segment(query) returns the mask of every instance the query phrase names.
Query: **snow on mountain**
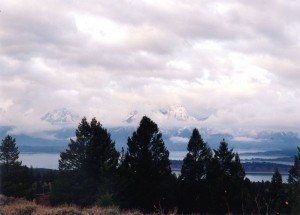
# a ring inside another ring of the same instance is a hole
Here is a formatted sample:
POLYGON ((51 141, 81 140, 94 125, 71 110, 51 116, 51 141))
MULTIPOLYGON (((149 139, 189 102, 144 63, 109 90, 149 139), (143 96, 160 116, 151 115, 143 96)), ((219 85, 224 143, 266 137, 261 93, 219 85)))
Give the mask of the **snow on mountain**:
POLYGON ((80 118, 78 114, 73 113, 69 110, 65 108, 60 108, 62 109, 57 109, 47 113, 41 118, 41 120, 46 121, 54 125, 61 124, 70 124, 77 123, 79 119, 80 118))
POLYGON ((173 105, 172 107, 171 105, 167 113, 170 119, 171 118, 175 118, 176 120, 183 121, 192 121, 190 120, 194 121, 197 119, 189 115, 185 107, 184 107, 180 105, 173 105))
POLYGON ((122 121, 129 123, 133 122, 135 120, 138 113, 138 112, 139 111, 135 110, 131 112, 125 117, 126 118, 122 121))
POLYGON ((180 105, 173 105, 166 107, 157 109, 153 109, 150 111, 144 110, 142 111, 144 112, 135 110, 130 112, 125 118, 123 121, 129 123, 136 122, 142 118, 145 115, 149 117, 156 122, 161 123, 161 122, 170 121, 189 122, 194 121, 198 121, 195 117, 191 116, 190 116, 185 107, 184 107, 180 105))

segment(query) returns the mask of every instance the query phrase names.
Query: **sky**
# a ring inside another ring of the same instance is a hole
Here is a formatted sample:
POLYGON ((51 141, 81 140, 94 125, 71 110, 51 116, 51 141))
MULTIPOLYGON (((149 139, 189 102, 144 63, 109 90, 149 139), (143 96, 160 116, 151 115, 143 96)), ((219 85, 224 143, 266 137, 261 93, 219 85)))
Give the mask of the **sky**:
POLYGON ((60 108, 66 108, 81 116, 95 117, 105 125, 116 125, 122 122, 125 115, 134 110, 141 112, 173 105, 183 105, 190 115, 205 119, 198 126, 218 129, 243 130, 250 132, 262 130, 291 131, 300 133, 300 86, 300 33, 300 2, 293 0, 256 1, 230 0, 226 1, 204 0, 123 0, 119 1, 95 0, 80 1, 70 0, 28 0, 24 1, 10 0, 0 0, 0 126, 14 126, 15 132, 33 133, 51 127, 40 118, 47 113, 60 108))

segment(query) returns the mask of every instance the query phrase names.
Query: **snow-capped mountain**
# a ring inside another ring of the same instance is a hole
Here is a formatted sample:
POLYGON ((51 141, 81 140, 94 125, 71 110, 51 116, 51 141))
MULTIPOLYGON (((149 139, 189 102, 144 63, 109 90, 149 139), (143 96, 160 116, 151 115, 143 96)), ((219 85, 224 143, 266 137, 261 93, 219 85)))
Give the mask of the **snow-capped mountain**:
POLYGON ((141 111, 137 111, 137 110, 132 111, 125 116, 123 121, 129 123, 136 122, 141 119, 144 115, 146 115, 155 121, 159 122, 170 121, 189 122, 198 120, 194 117, 189 115, 189 114, 186 109, 186 108, 181 105, 173 105, 166 107, 157 109, 153 109, 150 111, 145 110, 141 111))
MULTIPOLYGON (((121 119, 117 118, 119 125, 112 125, 107 128, 116 144, 117 149, 126 148, 127 140, 136 129, 142 117, 146 115, 154 121, 158 126, 163 136, 163 140, 170 151, 185 151, 190 137, 194 128, 198 129, 204 141, 208 143, 211 148, 217 148, 219 143, 224 137, 231 147, 238 149, 249 149, 253 148, 261 150, 275 149, 295 149, 300 143, 300 137, 298 133, 290 132, 277 132, 267 131, 248 132, 244 131, 234 132, 220 131, 205 127, 204 119, 197 119, 194 115, 190 115, 185 107, 180 105, 173 105, 171 106, 159 107, 154 109, 153 107, 146 107, 134 109, 121 119)), ((46 128, 51 127, 50 130, 46 130, 38 135, 34 134, 11 133, 16 137, 19 144, 23 151, 30 150, 46 150, 44 151, 54 150, 58 151, 67 146, 70 138, 74 137, 76 128, 80 120, 81 116, 66 108, 62 108, 48 112, 40 118, 44 122, 43 127, 47 121, 46 128)), ((7 134, 14 130, 12 126, 0 126, 0 137, 2 138, 7 134)), ((5 117, 6 111, 0 109, 0 117, 5 117)), ((31 114, 28 110, 26 113, 31 114)))
MULTIPOLYGON (((136 131, 139 122, 144 115, 150 117, 158 126, 163 136, 164 141, 169 151, 185 151, 190 137, 194 128, 198 128, 202 138, 213 149, 217 148, 220 142, 224 137, 231 147, 238 150, 245 149, 268 150, 272 147, 272 150, 288 149, 295 150, 300 143, 300 137, 298 133, 290 132, 282 132, 262 131, 246 133, 248 132, 227 133, 209 128, 203 127, 202 120, 197 119, 193 116, 189 115, 188 111, 182 106, 176 105, 168 107, 146 110, 135 110, 131 112, 124 118, 122 123, 120 119, 120 125, 108 127, 107 128, 116 144, 117 149, 121 150, 122 147, 126 148, 127 139, 136 131)), ((60 108, 47 113, 40 119, 55 126, 48 131, 44 131, 40 136, 18 133, 12 133, 17 140, 18 144, 23 151, 62 151, 67 145, 70 138, 74 137, 77 124, 80 120, 80 116, 65 108, 60 108), (54 138, 51 139, 47 138, 50 136, 54 138)), ((0 127, 0 136, 1 138, 13 131, 13 127, 5 126, 0 127)))
POLYGON ((124 120, 122 121, 129 123, 133 122, 135 120, 138 113, 138 112, 139 111, 135 110, 131 112, 127 115, 126 115, 124 120))
POLYGON ((185 107, 184 107, 180 105, 173 105, 166 109, 161 109, 160 112, 165 115, 167 115, 167 118, 170 119, 175 119, 179 121, 194 121, 197 119, 189 115, 185 107))
POLYGON ((78 114, 73 113, 69 110, 65 108, 60 108, 62 109, 56 109, 52 111, 45 114, 41 119, 41 120, 46 121, 54 125, 61 124, 70 124, 77 123, 79 119, 80 118, 78 114))

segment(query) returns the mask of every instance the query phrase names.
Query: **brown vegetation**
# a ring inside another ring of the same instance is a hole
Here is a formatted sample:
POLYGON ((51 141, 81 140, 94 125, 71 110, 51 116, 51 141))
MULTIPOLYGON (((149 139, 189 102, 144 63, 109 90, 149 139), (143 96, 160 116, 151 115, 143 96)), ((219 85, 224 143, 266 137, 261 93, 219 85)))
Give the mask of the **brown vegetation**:
POLYGON ((95 207, 85 208, 82 209, 77 206, 73 205, 64 205, 57 207, 53 207, 41 205, 36 204, 34 201, 29 201, 22 199, 12 198, 8 198, 1 195, 1 199, 4 201, 1 201, 2 204, 0 208, 0 215, 127 215, 131 214, 140 215, 141 213, 137 211, 122 211, 116 207, 102 208, 94 206, 95 207))

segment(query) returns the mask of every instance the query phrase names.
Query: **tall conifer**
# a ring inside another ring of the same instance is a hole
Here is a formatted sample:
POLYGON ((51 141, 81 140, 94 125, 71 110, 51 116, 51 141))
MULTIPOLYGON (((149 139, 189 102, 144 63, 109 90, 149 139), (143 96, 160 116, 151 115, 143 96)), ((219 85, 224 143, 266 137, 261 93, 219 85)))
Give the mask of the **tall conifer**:
POLYGON ((194 129, 187 146, 188 151, 183 161, 182 169, 181 170, 181 174, 179 178, 180 182, 180 198, 179 203, 181 206, 181 210, 189 213, 195 212, 204 213, 207 206, 207 199, 206 180, 208 165, 212 157, 212 153, 210 148, 208 146, 203 140, 198 130, 194 129))
POLYGON ((0 163, 2 163, 5 167, 6 172, 8 172, 10 169, 11 168, 15 166, 20 166, 22 162, 18 161, 19 155, 18 147, 16 145, 16 140, 12 136, 8 135, 2 140, 2 142, 0 146, 0 163))
POLYGON ((118 163, 119 155, 115 148, 115 143, 111 140, 110 135, 94 117, 89 124, 86 118, 83 118, 76 131, 76 140, 71 139, 67 150, 61 153, 59 163, 60 176, 56 184, 56 187, 53 198, 55 203, 66 202, 71 202, 83 205, 87 205, 95 203, 97 199, 101 202, 101 198, 107 198, 113 191, 113 186, 112 182, 114 179, 116 168, 118 163))
POLYGON ((217 213, 242 213, 243 198, 243 185, 245 176, 245 172, 240 162, 239 155, 233 152, 233 149, 229 149, 227 144, 224 139, 220 143, 218 150, 214 150, 214 156, 210 164, 208 175, 208 181, 210 185, 211 207, 212 212, 217 213), (218 203, 218 207, 214 206, 218 203))
POLYGON ((172 174, 170 166, 169 153, 165 146, 162 135, 159 131, 158 126, 152 120, 145 116, 140 120, 140 124, 136 131, 132 135, 132 137, 128 138, 128 148, 121 168, 123 168, 123 174, 128 179, 125 183, 125 189, 123 194, 127 202, 125 207, 138 208, 147 212, 155 210, 157 208, 164 207, 167 203, 169 195, 169 183, 171 183, 172 174))

